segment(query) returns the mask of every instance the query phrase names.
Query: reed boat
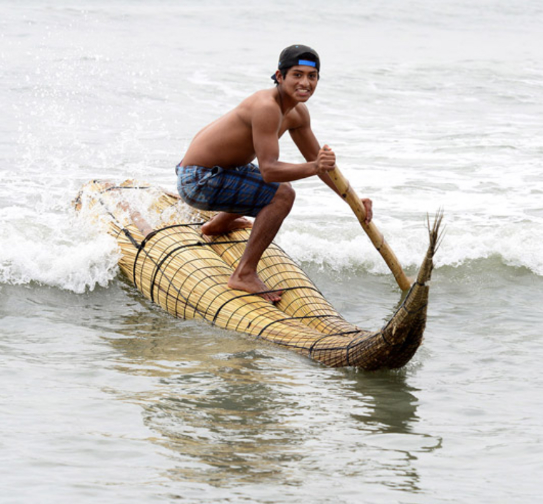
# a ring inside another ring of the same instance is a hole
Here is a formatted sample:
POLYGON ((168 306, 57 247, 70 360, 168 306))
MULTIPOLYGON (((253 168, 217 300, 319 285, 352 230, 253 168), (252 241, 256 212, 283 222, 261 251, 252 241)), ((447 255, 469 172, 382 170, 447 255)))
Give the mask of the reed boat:
POLYGON ((74 204, 81 213, 97 222, 117 240, 120 250, 119 268, 143 295, 176 317, 184 319, 201 319, 214 326, 242 333, 297 352, 331 367, 351 366, 369 370, 401 368, 411 359, 421 344, 426 323, 430 279, 433 267, 433 257, 440 240, 439 228, 442 216, 438 214, 433 224, 428 223, 429 245, 416 279, 393 316, 378 330, 366 330, 349 323, 336 311, 302 269, 275 242, 268 248, 259 264, 259 276, 271 290, 283 291, 280 302, 273 304, 258 295, 228 288, 227 281, 243 253, 250 231, 246 229, 235 230, 225 235, 210 237, 201 234, 200 227, 214 214, 193 209, 182 202, 178 196, 145 183, 131 180, 116 184, 110 181, 94 180, 83 186, 74 204))

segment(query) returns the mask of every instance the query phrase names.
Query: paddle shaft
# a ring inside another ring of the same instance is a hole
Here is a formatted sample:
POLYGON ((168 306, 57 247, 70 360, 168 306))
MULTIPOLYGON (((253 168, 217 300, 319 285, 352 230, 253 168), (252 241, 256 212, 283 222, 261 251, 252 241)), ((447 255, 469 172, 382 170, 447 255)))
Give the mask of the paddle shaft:
POLYGON ((381 233, 372 221, 368 225, 365 221, 366 217, 366 212, 363 204, 347 180, 336 165, 334 169, 328 172, 331 179, 338 190, 341 196, 349 205, 355 214, 361 225, 377 250, 381 255, 394 276, 399 286, 403 291, 407 290, 411 287, 411 283, 405 274, 398 260, 381 233))

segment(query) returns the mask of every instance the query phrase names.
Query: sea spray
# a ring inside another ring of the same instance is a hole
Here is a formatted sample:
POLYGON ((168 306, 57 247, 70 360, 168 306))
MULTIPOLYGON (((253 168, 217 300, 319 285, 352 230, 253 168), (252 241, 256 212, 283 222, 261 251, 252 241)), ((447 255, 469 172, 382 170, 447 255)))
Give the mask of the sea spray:
POLYGON ((0 212, 3 224, 0 233, 1 246, 0 251, 0 282, 15 285, 35 283, 81 293, 99 286, 105 287, 117 275, 118 246, 113 238, 90 227, 82 221, 77 221, 67 208, 67 215, 49 214, 39 222, 28 218, 29 210, 10 208, 0 212), (8 214, 15 214, 10 218, 6 218, 8 214))

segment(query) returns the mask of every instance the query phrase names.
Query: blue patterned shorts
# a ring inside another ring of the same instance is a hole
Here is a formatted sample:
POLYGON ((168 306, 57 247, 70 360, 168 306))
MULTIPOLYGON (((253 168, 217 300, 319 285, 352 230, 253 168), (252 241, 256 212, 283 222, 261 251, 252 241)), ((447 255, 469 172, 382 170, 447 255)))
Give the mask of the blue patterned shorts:
POLYGON ((266 206, 271 202, 279 186, 279 183, 266 183, 263 179, 259 169, 254 163, 232 169, 225 169, 221 167, 206 168, 198 166, 184 166, 178 165, 176 169, 177 177, 177 188, 182 199, 188 204, 201 210, 221 211, 254 217, 266 206))

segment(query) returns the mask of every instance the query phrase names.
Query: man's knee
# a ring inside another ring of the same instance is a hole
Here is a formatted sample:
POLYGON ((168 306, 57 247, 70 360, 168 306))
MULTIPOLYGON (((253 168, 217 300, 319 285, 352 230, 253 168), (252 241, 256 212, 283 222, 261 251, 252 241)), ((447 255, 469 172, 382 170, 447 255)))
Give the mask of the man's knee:
POLYGON ((291 184, 287 182, 283 182, 285 183, 281 183, 277 191, 276 196, 291 204, 292 205, 294 202, 296 194, 291 184))

